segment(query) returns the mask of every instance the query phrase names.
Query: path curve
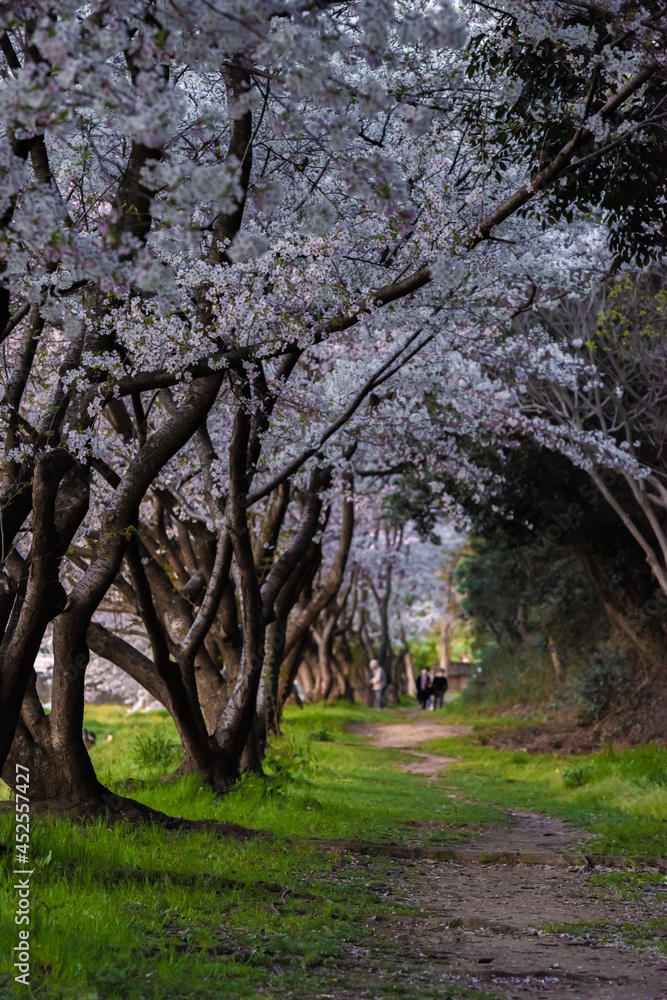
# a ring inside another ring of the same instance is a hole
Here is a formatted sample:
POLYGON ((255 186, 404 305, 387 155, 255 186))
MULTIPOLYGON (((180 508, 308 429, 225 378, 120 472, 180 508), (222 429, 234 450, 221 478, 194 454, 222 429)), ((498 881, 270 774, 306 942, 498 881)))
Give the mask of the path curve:
POLYGON ((352 723, 349 727, 350 732, 367 737, 378 746, 400 749, 410 749, 432 739, 448 738, 471 735, 474 731, 471 725, 446 724, 421 722, 400 724, 370 723, 352 723))
POLYGON ((416 751, 412 748, 430 740, 470 735, 473 731, 472 725, 442 724, 421 721, 413 724, 354 723, 349 727, 350 731, 368 738, 377 746, 388 748, 409 750, 416 760, 400 763, 401 770, 431 778, 435 777, 445 769, 447 765, 456 761, 457 757, 448 757, 416 751))
MULTIPOLYGON (((396 958, 396 968, 407 969, 421 981, 432 981, 438 996, 458 996, 457 987, 479 990, 478 996, 526 1000, 667 1000, 667 959, 648 950, 623 944, 623 926, 650 927, 667 915, 667 903, 660 884, 645 882, 641 902, 627 900, 591 882, 591 872, 568 864, 567 856, 586 834, 557 819, 520 810, 506 810, 507 824, 485 825, 480 838, 471 831, 476 850, 520 855, 551 853, 552 860, 525 865, 503 863, 502 853, 489 863, 468 864, 459 859, 395 861, 391 895, 414 906, 420 916, 387 918, 381 936, 396 958)), ((454 759, 414 750, 424 741, 470 734, 472 728, 419 721, 413 724, 353 723, 350 731, 368 738, 377 746, 410 751, 416 759, 405 768, 433 777, 454 759)), ((338 1000, 351 1000, 358 995, 353 973, 347 987, 328 994, 338 1000)), ((439 824, 429 824, 435 836, 439 824)), ((448 833, 443 823, 443 847, 448 833)))

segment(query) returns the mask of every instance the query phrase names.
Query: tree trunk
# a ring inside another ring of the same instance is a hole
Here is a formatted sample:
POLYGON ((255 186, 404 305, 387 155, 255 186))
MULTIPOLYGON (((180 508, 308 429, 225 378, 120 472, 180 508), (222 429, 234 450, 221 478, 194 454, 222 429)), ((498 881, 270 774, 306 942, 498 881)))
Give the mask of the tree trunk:
POLYGON ((80 732, 75 743, 56 742, 46 716, 40 729, 29 729, 21 716, 17 725, 13 742, 1 776, 11 788, 15 789, 17 764, 29 769, 30 802, 54 804, 65 803, 77 807, 96 807, 103 803, 102 795, 106 791, 97 778, 80 732))
MULTIPOLYGON (((312 670, 311 660, 313 651, 306 648, 301 650, 302 655, 297 670, 296 678, 299 682, 304 692, 304 697, 307 702, 312 702, 316 700, 317 674, 312 670)), ((311 640, 311 636, 307 632, 303 639, 304 648, 308 646, 311 640)))
POLYGON ((406 679, 406 692, 409 696, 416 697, 417 695, 417 690, 414 672, 414 667, 410 651, 407 649, 404 655, 404 660, 406 679))
POLYGON ((336 614, 325 609, 321 614, 322 625, 319 631, 313 628, 312 633, 318 649, 318 700, 328 700, 332 694, 334 683, 334 676, 331 663, 332 653, 331 647, 333 631, 336 623, 336 614))
POLYGON ((556 645, 552 637, 548 636, 548 646, 557 682, 560 683, 564 680, 565 672, 556 645))
MULTIPOLYGON (((305 632, 301 640, 294 648, 285 660, 283 677, 281 678, 280 697, 281 712, 292 691, 297 676, 304 665, 303 656, 304 650, 310 638, 309 633, 305 632)), ((306 693, 303 683, 305 700, 313 700, 306 693)))
POLYGON ((439 665, 441 670, 447 675, 449 666, 449 654, 448 629, 446 619, 447 611, 440 617, 439 640, 439 665))
POLYGON ((35 464, 32 498, 33 516, 31 549, 25 563, 17 553, 8 553, 6 562, 14 568, 16 578, 3 576, 2 601, 5 627, 0 650, 0 771, 3 767, 10 751, 33 665, 48 624, 64 608, 67 598, 59 579, 61 559, 85 513, 88 495, 84 472, 83 490, 76 479, 67 476, 74 464, 70 456, 58 448, 39 457, 35 464))

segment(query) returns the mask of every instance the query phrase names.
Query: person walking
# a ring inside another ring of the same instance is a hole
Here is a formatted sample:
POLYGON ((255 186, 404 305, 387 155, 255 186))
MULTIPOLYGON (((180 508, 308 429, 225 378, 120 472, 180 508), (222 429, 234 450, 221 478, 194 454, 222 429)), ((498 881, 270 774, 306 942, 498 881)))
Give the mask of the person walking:
POLYGON ((371 672, 370 686, 374 694, 374 707, 380 710, 383 706, 383 693, 386 686, 386 675, 384 670, 377 660, 372 659, 369 664, 371 672))
POLYGON ((422 710, 426 710, 432 691, 431 685, 432 681, 431 674, 424 668, 416 679, 417 697, 419 705, 422 710))
POLYGON ((435 672, 432 684, 433 706, 434 711, 443 708, 445 693, 448 687, 448 680, 443 670, 439 668, 435 672))

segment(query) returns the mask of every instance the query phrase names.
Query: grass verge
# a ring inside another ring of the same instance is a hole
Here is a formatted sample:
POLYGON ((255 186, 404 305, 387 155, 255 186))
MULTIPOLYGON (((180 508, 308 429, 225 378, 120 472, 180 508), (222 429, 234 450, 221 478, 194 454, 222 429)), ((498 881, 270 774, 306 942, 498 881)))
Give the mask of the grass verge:
MULTIPOLYGON (((109 785, 132 776, 138 782, 129 794, 171 815, 232 821, 267 831, 271 836, 240 844, 200 831, 165 832, 156 828, 97 822, 84 826, 53 818, 34 821, 31 827, 31 995, 62 1000, 199 1000, 314 996, 346 975, 351 954, 362 967, 373 943, 372 915, 410 913, 410 904, 392 891, 392 861, 325 852, 299 842, 299 838, 352 838, 418 844, 432 841, 433 829, 412 826, 413 821, 438 822, 438 843, 462 837, 465 829, 499 818, 494 807, 446 800, 436 783, 429 785, 393 766, 401 753, 381 751, 345 731, 346 720, 374 718, 366 709, 334 706, 288 713, 285 733, 268 756, 266 781, 249 775, 221 801, 192 777, 169 783, 160 782, 176 734, 166 712, 127 716, 121 707, 89 706, 84 724, 98 735, 91 755, 102 780, 109 785)), ((20 996, 26 987, 14 984, 8 958, 18 939, 14 917, 17 899, 11 888, 0 899, 0 996, 20 996)), ((12 887, 13 816, 0 815, 0 866, 5 887, 12 887)), ((360 995, 384 996, 397 992, 390 984, 377 983, 369 968, 359 983, 360 995)), ((429 997, 426 983, 409 994, 429 997)))
MULTIPOLYGON (((167 814, 231 821, 266 831, 270 836, 239 844, 203 831, 166 832, 149 827, 97 822, 81 827, 63 819, 36 820, 31 829, 31 995, 57 1000, 198 1000, 326 996, 338 984, 353 982, 359 997, 409 996, 411 1000, 432 1000, 433 984, 408 974, 394 981, 377 973, 388 958, 374 918, 416 915, 409 891, 410 869, 403 867, 398 890, 392 860, 325 852, 303 843, 309 839, 350 839, 420 845, 457 843, 488 823, 504 821, 498 806, 523 807, 563 817, 599 835, 594 848, 615 853, 663 853, 665 790, 654 750, 632 760, 625 754, 576 758, 573 765, 587 770, 583 782, 562 781, 572 759, 495 750, 475 745, 475 737, 429 743, 429 750, 462 758, 438 780, 428 781, 397 769, 405 752, 379 749, 346 730, 350 721, 378 721, 376 712, 347 704, 289 710, 283 737, 275 741, 266 763, 267 779, 248 776, 222 800, 192 777, 165 784, 159 777, 176 763, 174 726, 165 712, 127 716, 122 708, 89 706, 84 725, 98 734, 91 756, 102 779, 110 786, 129 777, 138 779, 130 794, 167 814), (447 797, 456 790, 464 800, 447 797)), ((15 894, 9 889, 0 900, 0 997, 20 996, 26 987, 14 985, 7 957, 16 943, 15 894)), ((12 887, 13 817, 0 815, 0 866, 5 886, 12 887)), ((450 709, 428 721, 498 723, 450 709)), ((447 985, 450 1000, 489 1000, 488 993, 447 985)), ((382 721, 402 723, 417 717, 412 705, 383 712, 382 721)), ((632 891, 632 882, 619 883, 623 891, 632 891)))
MULTIPOLYGON (((420 748, 428 752, 461 757, 460 762, 451 765, 442 779, 450 789, 478 801, 505 807, 518 807, 564 819, 592 835, 588 845, 590 851, 620 855, 640 855, 648 858, 663 857, 667 852, 667 748, 653 744, 616 751, 610 747, 599 753, 573 757, 554 754, 532 754, 477 745, 476 736, 457 739, 431 740, 420 748)), ((464 721, 454 710, 447 714, 446 721, 464 721)), ((482 732, 487 724, 485 720, 474 727, 482 732)))

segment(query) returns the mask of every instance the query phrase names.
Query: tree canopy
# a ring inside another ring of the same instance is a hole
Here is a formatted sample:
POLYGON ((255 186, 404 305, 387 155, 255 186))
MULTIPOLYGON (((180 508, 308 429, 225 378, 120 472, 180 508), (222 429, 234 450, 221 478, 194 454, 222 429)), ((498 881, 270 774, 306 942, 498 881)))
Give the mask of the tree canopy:
MULTIPOLYGON (((639 411, 611 418, 613 394, 597 402, 597 363, 570 328, 548 326, 556 307, 603 286, 612 272, 642 265, 662 252, 664 236, 665 15, 661 3, 446 2, 279 0, 41 2, 5 4, 0 15, 2 158, 0 305, 3 452, 0 714, 0 764, 22 755, 39 757, 43 797, 88 804, 104 795, 81 739, 85 671, 91 650, 118 664, 167 706, 182 737, 185 767, 222 787, 237 776, 242 759, 258 767, 268 728, 275 726, 315 620, 340 594, 357 524, 377 522, 402 473, 425 467, 431 480, 453 478, 483 498, 496 473, 481 452, 531 438, 598 477, 601 467, 618 470, 654 534, 641 546, 658 585, 664 588, 663 469, 634 443, 639 411), (53 627, 53 710, 46 716, 35 694, 34 661, 46 630, 53 627), (141 649, 124 635, 130 620, 139 622, 145 641, 141 649), (632 195, 637 170, 647 182, 632 195)), ((462 511, 451 491, 442 491, 438 511, 462 511)))

